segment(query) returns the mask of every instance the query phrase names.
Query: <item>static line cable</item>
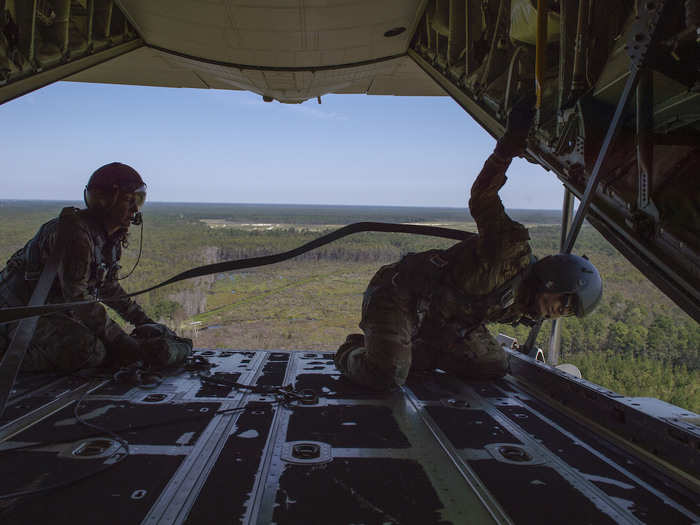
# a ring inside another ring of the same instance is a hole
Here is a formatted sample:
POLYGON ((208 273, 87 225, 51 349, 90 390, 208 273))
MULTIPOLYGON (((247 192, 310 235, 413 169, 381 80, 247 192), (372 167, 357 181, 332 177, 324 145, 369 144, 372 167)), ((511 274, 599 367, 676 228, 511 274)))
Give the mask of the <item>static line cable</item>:
POLYGON ((63 310, 102 301, 112 301, 140 295, 183 280, 209 275, 274 264, 293 258, 349 235, 362 232, 405 233, 443 238, 462 241, 475 237, 475 233, 454 229, 431 226, 373 222, 357 222, 338 229, 291 250, 266 256, 227 261, 196 267, 180 273, 162 282, 139 291, 120 296, 73 302, 49 304, 40 306, 9 307, 0 309, 0 324, 11 322, 27 318, 50 314, 63 310))
POLYGON ((143 242, 144 228, 144 224, 145 223, 141 222, 139 246, 139 250, 136 262, 130 271, 124 276, 117 279, 119 281, 123 280, 129 277, 134 271, 139 264, 142 253, 143 242))

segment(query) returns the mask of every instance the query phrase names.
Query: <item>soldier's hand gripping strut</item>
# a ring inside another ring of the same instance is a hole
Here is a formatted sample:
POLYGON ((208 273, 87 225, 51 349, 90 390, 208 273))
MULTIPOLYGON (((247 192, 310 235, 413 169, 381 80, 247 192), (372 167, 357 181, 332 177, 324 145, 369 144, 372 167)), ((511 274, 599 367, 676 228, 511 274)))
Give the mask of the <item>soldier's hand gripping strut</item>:
POLYGON ((534 97, 527 96, 521 99, 513 105, 508 117, 507 128, 503 137, 499 140, 495 149, 495 154, 504 160, 508 160, 523 153, 526 145, 527 137, 535 115, 534 102, 534 97))

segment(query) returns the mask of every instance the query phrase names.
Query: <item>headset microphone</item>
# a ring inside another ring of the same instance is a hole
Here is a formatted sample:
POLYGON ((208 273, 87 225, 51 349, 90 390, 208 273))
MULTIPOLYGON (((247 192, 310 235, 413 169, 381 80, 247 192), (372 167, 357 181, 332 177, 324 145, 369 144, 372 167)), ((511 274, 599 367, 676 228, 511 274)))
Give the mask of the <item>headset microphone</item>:
POLYGON ((132 225, 141 225, 143 222, 142 213, 138 210, 131 218, 130 220, 132 225))

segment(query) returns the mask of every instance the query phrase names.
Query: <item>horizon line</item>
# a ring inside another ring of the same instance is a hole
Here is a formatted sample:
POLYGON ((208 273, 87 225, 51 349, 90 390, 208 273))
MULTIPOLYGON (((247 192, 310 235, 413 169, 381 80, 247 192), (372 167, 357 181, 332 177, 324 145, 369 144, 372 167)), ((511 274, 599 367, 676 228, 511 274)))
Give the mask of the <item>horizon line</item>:
MULTIPOLYGON (((467 206, 428 205, 408 204, 348 204, 326 203, 288 203, 238 202, 179 201, 147 201, 145 205, 154 204, 170 204, 199 205, 256 206, 284 206, 307 207, 326 207, 330 206, 334 207, 357 208, 416 208, 433 209, 468 210, 467 206)), ((54 203, 70 203, 83 202, 79 199, 40 199, 0 198, 0 203, 7 202, 31 202, 54 203)), ((509 210, 520 211, 555 211, 560 212, 561 210, 557 208, 505 208, 509 210)))

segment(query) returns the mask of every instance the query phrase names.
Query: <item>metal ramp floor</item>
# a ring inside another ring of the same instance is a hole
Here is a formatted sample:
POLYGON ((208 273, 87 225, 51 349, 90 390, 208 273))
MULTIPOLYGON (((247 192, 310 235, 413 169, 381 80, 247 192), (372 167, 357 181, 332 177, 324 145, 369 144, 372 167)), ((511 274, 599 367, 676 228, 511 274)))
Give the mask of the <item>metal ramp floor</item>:
POLYGON ((492 383, 465 383, 438 371, 422 377, 411 377, 406 388, 386 395, 369 392, 347 382, 337 374, 330 353, 254 351, 196 351, 215 365, 210 376, 221 384, 203 383, 196 373, 183 371, 151 389, 111 381, 29 375, 20 379, 0 430, 0 493, 39 489, 86 476, 75 484, 31 496, 0 499, 0 522, 5 524, 46 522, 80 524, 143 523, 372 524, 561 523, 580 524, 627 523, 698 523, 700 498, 693 488, 678 482, 536 396, 513 375, 492 383), (254 393, 225 384, 234 382, 247 385, 292 386, 303 398, 284 402, 273 394, 254 393), (78 413, 85 422, 109 429, 130 444, 127 458, 115 437, 77 422, 72 401, 83 396, 78 413))

